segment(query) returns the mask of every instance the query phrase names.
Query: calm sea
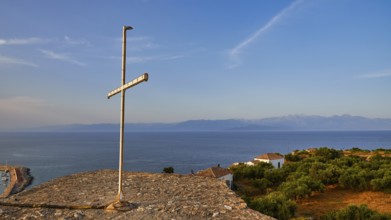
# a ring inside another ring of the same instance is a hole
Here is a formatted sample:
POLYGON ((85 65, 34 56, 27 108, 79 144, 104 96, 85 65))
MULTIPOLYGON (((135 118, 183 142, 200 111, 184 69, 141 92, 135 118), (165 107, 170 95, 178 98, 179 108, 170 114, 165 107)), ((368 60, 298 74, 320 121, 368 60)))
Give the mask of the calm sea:
MULTIPOLYGON (((383 131, 325 132, 320 132, 160 132, 126 133, 125 137, 124 160, 124 169, 131 171, 162 172, 163 168, 170 166, 174 167, 175 172, 185 174, 219 164, 223 166, 228 166, 234 162, 247 161, 260 154, 271 152, 279 152, 285 154, 296 149, 306 149, 312 147, 331 147, 339 149, 358 147, 366 149, 391 148, 391 131, 383 131)), ((118 169, 119 133, 0 133, 0 164, 19 165, 29 167, 34 178, 33 186, 53 178, 77 172, 101 169, 118 169)))

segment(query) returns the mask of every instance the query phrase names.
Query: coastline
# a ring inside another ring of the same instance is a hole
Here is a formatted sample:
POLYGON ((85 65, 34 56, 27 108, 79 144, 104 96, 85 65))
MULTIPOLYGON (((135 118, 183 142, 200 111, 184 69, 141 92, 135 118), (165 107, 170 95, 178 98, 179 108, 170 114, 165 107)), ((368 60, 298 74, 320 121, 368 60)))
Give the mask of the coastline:
POLYGON ((0 198, 6 198, 12 194, 14 194, 18 193, 22 191, 28 186, 32 183, 33 178, 30 174, 30 169, 25 167, 15 166, 8 166, 0 165, 0 170, 6 172, 7 172, 8 170, 10 179, 7 188, 6 187, 1 195, 0 193, 0 198))

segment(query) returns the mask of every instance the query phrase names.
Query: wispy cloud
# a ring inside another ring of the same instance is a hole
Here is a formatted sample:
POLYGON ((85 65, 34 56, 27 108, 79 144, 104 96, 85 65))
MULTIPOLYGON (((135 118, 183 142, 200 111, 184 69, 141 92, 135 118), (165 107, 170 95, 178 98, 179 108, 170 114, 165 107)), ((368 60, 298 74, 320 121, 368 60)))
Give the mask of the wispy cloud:
MULTIPOLYGON (((173 60, 180 59, 185 57, 185 55, 178 55, 166 56, 162 55, 160 56, 127 56, 126 61, 132 63, 143 63, 151 61, 158 61, 173 60)), ((119 56, 107 56, 102 58, 120 60, 123 58, 119 56)))
POLYGON ((42 38, 33 37, 25 38, 16 38, 6 39, 0 38, 0 46, 13 45, 25 45, 40 44, 51 43, 53 42, 62 44, 73 45, 81 45, 90 46, 90 42, 88 40, 84 39, 75 39, 68 36, 64 36, 63 39, 53 38, 54 39, 42 38))
POLYGON ((162 60, 173 60, 180 59, 185 57, 185 55, 173 55, 175 56, 171 56, 161 57, 162 60))
POLYGON ((149 61, 154 60, 157 58, 152 56, 150 57, 134 56, 129 56, 131 57, 127 57, 127 61, 131 63, 143 63, 149 61))
POLYGON ((0 46, 5 45, 24 45, 35 44, 46 43, 50 41, 49 39, 38 38, 34 37, 29 37, 31 38, 19 38, 5 39, 1 39, 0 37, 0 46))
POLYGON ((175 55, 173 56, 133 56, 127 57, 127 61, 128 61, 132 63, 144 63, 150 61, 156 61, 173 60, 180 59, 184 57, 184 55, 175 55))
POLYGON ((0 98, 0 110, 19 111, 29 110, 38 106, 46 106, 47 104, 45 100, 38 98, 31 97, 25 96, 18 96, 14 97, 0 98))
POLYGON ((228 51, 228 55, 231 61, 228 67, 231 68, 235 67, 241 64, 242 62, 240 57, 240 53, 247 47, 253 43, 259 37, 270 29, 276 24, 282 20, 288 13, 295 9, 298 5, 302 3, 303 0, 297 0, 293 2, 287 7, 274 16, 264 25, 248 37, 242 41, 233 48, 228 51))
POLYGON ((388 69, 381 71, 368 74, 358 75, 354 77, 356 78, 363 79, 380 78, 391 77, 391 69, 388 69))
POLYGON ((81 66, 86 66, 86 64, 75 59, 66 54, 57 53, 52 51, 40 49, 38 50, 43 53, 47 58, 58 60, 75 64, 81 66))
POLYGON ((64 36, 64 39, 67 44, 74 45, 82 45, 89 46, 91 45, 89 41, 85 39, 75 39, 68 36, 64 36))
MULTIPOLYGON (((127 37, 127 50, 136 51, 138 51, 148 49, 153 49, 160 48, 163 46, 153 42, 153 39, 150 37, 143 36, 139 36, 137 37, 127 37)), ((122 38, 116 38, 116 44, 118 44, 118 42, 122 42, 122 38)))
POLYGON ((8 57, 0 55, 0 64, 5 65, 21 65, 34 67, 38 67, 37 63, 36 65, 35 63, 20 59, 8 57))

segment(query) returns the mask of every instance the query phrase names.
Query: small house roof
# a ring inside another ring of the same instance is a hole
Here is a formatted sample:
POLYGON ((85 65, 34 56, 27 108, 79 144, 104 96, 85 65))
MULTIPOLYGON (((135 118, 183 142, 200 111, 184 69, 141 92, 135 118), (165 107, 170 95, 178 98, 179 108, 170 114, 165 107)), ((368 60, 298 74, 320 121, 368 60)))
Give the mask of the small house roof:
POLYGON ((310 152, 316 152, 317 150, 317 148, 309 148, 305 151, 310 152))
POLYGON ((257 164, 262 162, 258 160, 250 160, 252 161, 248 161, 254 164, 257 164))
POLYGON ((265 153, 267 154, 263 154, 256 157, 255 159, 273 160, 284 159, 284 157, 280 155, 273 153, 265 153))
POLYGON ((203 176, 210 177, 219 178, 227 175, 232 173, 228 170, 228 169, 220 167, 213 167, 203 170, 200 171, 195 174, 195 175, 199 176, 203 176))

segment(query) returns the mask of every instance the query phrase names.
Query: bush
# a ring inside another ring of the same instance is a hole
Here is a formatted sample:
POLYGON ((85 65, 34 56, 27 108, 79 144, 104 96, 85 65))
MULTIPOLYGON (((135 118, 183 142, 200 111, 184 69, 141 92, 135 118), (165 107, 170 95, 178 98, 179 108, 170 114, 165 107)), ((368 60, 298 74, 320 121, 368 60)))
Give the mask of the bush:
POLYGON ((387 171, 382 178, 378 178, 371 180, 371 182, 370 183, 373 189, 373 190, 384 191, 390 193, 391 193, 391 171, 387 171))
POLYGON ((354 147, 349 150, 352 152, 363 152, 363 150, 359 148, 355 147, 354 147))
POLYGON ((264 173, 265 171, 270 169, 274 169, 273 165, 268 163, 261 162, 253 166, 245 165, 240 165, 232 167, 231 166, 231 171, 232 171, 235 178, 240 179, 244 178, 251 179, 260 179, 264 177, 264 173))
POLYGON ((249 207, 262 213, 271 216, 280 220, 287 220, 293 217, 295 213, 297 206, 295 202, 287 198, 283 193, 278 192, 274 192, 260 198, 257 198, 249 202, 249 207))
POLYGON ((298 154, 294 154, 290 153, 288 154, 287 154, 284 156, 285 160, 293 162, 301 161, 302 160, 302 156, 301 158, 298 154))
POLYGON ((364 171, 366 170, 362 170, 359 168, 355 167, 353 168, 349 168, 342 173, 338 180, 339 185, 344 188, 346 188, 358 190, 365 190, 369 189, 370 184, 370 180, 367 180, 367 172, 364 171))
POLYGON ((389 215, 381 214, 368 208, 366 205, 354 206, 356 205, 351 205, 344 209, 338 211, 334 211, 320 217, 321 220, 391 220, 391 215, 389 215))
POLYGON ((166 167, 163 169, 163 173, 174 173, 174 168, 170 166, 171 167, 166 167))
POLYGON ((282 169, 268 169, 270 170, 265 170, 264 174, 264 178, 265 178, 271 182, 275 187, 279 186, 282 182, 284 182, 287 176, 287 173, 282 169))
POLYGON ((346 156, 334 160, 333 163, 333 164, 342 168, 351 167, 355 164, 359 163, 363 161, 363 159, 357 156, 346 156))
POLYGON ((280 191, 282 192, 289 198, 297 200, 297 199, 304 198, 311 195, 311 193, 315 191, 322 192, 324 191, 325 187, 321 181, 316 179, 314 179, 308 176, 301 176, 300 178, 285 182, 280 185, 279 190, 280 191))
POLYGON ((322 157, 327 160, 332 160, 341 157, 342 154, 341 151, 339 151, 334 149, 323 147, 318 149, 317 149, 315 153, 316 156, 322 157))
POLYGON ((330 164, 328 164, 327 168, 323 170, 319 170, 318 174, 317 175, 318 179, 322 181, 322 183, 326 185, 339 183, 338 182, 338 180, 341 175, 342 171, 343 170, 338 167, 330 164))
POLYGON ((269 179, 263 178, 261 179, 256 179, 252 181, 252 185, 262 192, 265 193, 268 187, 272 186, 274 184, 268 180, 269 179))

